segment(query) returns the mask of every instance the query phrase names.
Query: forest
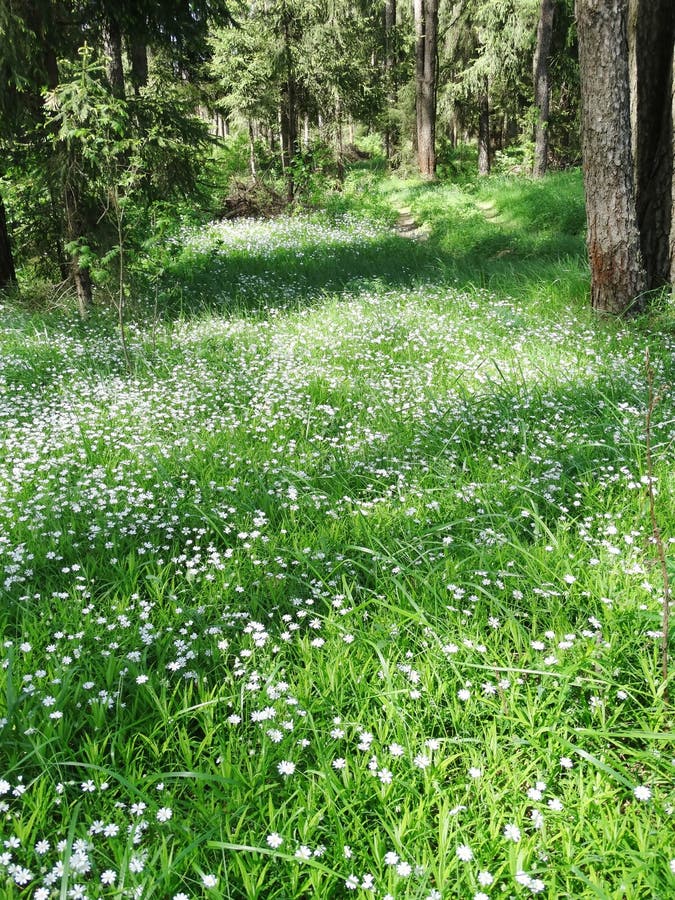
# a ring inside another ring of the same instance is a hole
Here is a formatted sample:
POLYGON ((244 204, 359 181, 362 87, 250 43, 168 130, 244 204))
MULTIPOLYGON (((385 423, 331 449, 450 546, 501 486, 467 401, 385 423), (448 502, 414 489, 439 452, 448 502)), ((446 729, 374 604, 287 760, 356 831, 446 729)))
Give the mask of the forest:
POLYGON ((675 894, 672 589, 675 572, 675 226, 675 3, 657 0, 0 0, 0 899, 15 900, 436 900, 540 897, 663 900, 675 894))

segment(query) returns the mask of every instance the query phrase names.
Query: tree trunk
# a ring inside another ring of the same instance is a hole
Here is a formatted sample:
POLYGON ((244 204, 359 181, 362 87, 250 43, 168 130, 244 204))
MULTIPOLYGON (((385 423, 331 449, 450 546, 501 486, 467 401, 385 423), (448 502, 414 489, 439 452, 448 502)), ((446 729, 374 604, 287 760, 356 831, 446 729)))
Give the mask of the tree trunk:
POLYGON ((479 176, 485 176, 489 175, 491 166, 490 141, 490 120, 489 97, 489 83, 487 77, 485 77, 483 89, 479 97, 479 123, 478 146, 478 172, 479 176))
MULTIPOLYGON (((670 244, 670 281, 673 288, 673 293, 675 296, 675 227, 671 224, 675 222, 675 165, 671 182, 671 221, 670 244)), ((674 76, 672 88, 672 99, 671 104, 672 108, 671 113, 672 121, 675 122, 675 78, 674 76)))
POLYGON ((541 0, 536 46, 533 61, 533 73, 535 106, 537 113, 537 119, 535 127, 535 140, 533 170, 533 176, 537 178, 542 177, 546 173, 548 156, 548 130, 550 93, 549 86, 548 61, 552 37, 555 6, 555 0, 541 0))
POLYGON ((385 131, 385 147, 387 159, 390 160, 398 148, 398 135, 392 117, 392 112, 397 102, 397 87, 395 63, 396 57, 396 46, 395 42, 396 26, 396 0, 385 0, 384 11, 384 33, 385 55, 384 63, 385 83, 387 94, 387 119, 385 131))
POLYGON ((286 14, 283 21, 284 61, 285 65, 285 81, 282 88, 281 117, 281 131, 283 167, 286 175, 287 195, 288 203, 293 201, 295 190, 292 162, 298 154, 298 139, 295 74, 292 56, 290 34, 290 23, 286 14))
POLYGON ((438 0, 414 0, 414 9, 416 44, 416 112, 417 134, 417 154, 420 173, 424 179, 434 180, 436 173, 435 130, 436 124, 437 54, 438 0))
POLYGON ((66 281, 70 276, 70 266, 64 246, 63 212, 60 201, 61 192, 60 187, 55 184, 54 175, 52 169, 47 169, 47 186, 50 204, 52 224, 51 229, 54 234, 54 244, 55 254, 60 274, 62 281, 66 281))
POLYGON ((593 309, 602 314, 620 315, 639 308, 646 283, 636 215, 631 144, 627 26, 628 0, 576 0, 580 66, 582 111, 581 120, 582 150, 587 217, 587 242, 591 272, 591 297, 593 309))
POLYGON ((294 195, 294 185, 293 172, 291 164, 295 154, 295 143, 294 139, 291 108, 293 103, 292 93, 290 97, 287 83, 283 86, 280 108, 280 134, 282 169, 286 178, 287 194, 287 201, 292 202, 294 195))
POLYGON ((342 114, 342 108, 339 94, 336 98, 335 109, 336 139, 337 174, 340 182, 343 182, 345 177, 344 158, 344 144, 342 114))
POLYGON ((11 286, 16 284, 16 275, 6 217, 6 213, 4 203, 2 197, 0 197, 0 290, 3 290, 11 286))
POLYGON ((92 287, 90 274, 88 270, 80 265, 76 257, 77 256, 73 256, 71 270, 76 290, 79 314, 83 319, 88 317, 93 307, 92 287))
POLYGON ((628 37, 632 67, 633 134, 636 210, 648 290, 658 289, 670 281, 670 236, 672 224, 673 142, 672 94, 673 86, 673 54, 675 43, 675 7, 672 0, 631 0, 628 37))
POLYGON ((141 88, 146 86, 148 81, 148 54, 147 45, 141 40, 136 40, 132 38, 127 45, 127 50, 131 65, 131 70, 130 79, 136 94, 138 94, 141 88))
MULTIPOLYGON (((79 313, 82 318, 87 318, 93 306, 93 299, 91 278, 88 269, 81 265, 79 252, 76 248, 71 254, 70 267, 70 273, 76 290, 79 313)), ((71 187, 66 187, 65 194, 66 232, 69 243, 76 244, 87 234, 83 224, 77 196, 71 187)))
POLYGON ((249 170, 252 178, 256 178, 257 174, 256 168, 255 147, 255 140, 253 123, 250 119, 248 123, 249 145, 249 170))
POLYGON ((119 23, 114 18, 110 17, 103 22, 102 34, 104 54, 106 58, 106 70, 108 79, 113 96, 119 99, 123 99, 125 95, 125 85, 122 55, 122 37, 119 23))

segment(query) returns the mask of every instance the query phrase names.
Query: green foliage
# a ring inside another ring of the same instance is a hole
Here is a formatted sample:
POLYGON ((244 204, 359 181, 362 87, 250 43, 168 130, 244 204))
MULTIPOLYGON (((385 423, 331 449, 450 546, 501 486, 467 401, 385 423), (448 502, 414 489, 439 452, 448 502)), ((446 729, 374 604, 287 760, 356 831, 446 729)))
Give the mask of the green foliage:
POLYGON ((78 64, 61 63, 62 77, 59 86, 45 96, 44 137, 51 150, 51 167, 53 176, 66 194, 76 198, 78 225, 72 238, 64 248, 68 254, 77 256, 81 267, 90 269, 99 282, 109 279, 111 269, 118 269, 118 259, 123 246, 128 250, 138 246, 145 237, 153 203, 194 193, 203 164, 207 138, 206 125, 191 114, 191 103, 177 88, 153 82, 129 100, 113 97, 107 85, 103 66, 85 45, 78 64))
POLYGON ((297 111, 302 116, 307 115, 316 125, 320 114, 325 123, 337 124, 337 117, 374 120, 382 111, 385 96, 380 61, 373 65, 373 58, 379 48, 379 16, 368 4, 363 9, 347 3, 329 3, 319 0, 308 3, 295 0, 277 0, 264 5, 243 3, 237 11, 237 27, 214 30, 211 40, 213 55, 209 73, 219 84, 223 96, 218 105, 245 121, 252 120, 275 130, 290 68, 297 92, 297 111))
MULTIPOLYGON (((504 136, 507 145, 523 142, 525 148, 531 139, 533 128, 533 108, 532 63, 539 9, 539 0, 501 0, 494 2, 472 1, 458 4, 447 4, 442 11, 441 27, 446 37, 440 56, 439 111, 439 132, 445 124, 475 135, 478 121, 478 99, 487 87, 493 124, 506 118, 515 131, 504 136)), ((578 163, 578 70, 573 5, 566 0, 556 5, 553 40, 549 64, 551 75, 551 115, 549 133, 553 161, 562 166, 578 163)))

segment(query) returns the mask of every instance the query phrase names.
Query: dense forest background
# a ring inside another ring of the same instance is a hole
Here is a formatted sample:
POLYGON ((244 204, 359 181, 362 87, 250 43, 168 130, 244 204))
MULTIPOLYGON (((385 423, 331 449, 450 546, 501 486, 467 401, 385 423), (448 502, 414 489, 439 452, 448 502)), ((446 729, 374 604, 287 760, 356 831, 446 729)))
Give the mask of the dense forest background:
POLYGON ((383 147, 390 167, 403 172, 416 168, 425 179, 457 175, 457 146, 476 145, 478 173, 485 176, 494 168, 543 176, 548 168, 584 163, 593 305, 598 311, 619 314, 644 308, 652 293, 672 281, 673 155, 672 77, 675 12, 668 2, 573 0, 415 0, 412 4, 386 0, 292 0, 141 3, 43 3, 3 3, 1 14, 3 92, 1 102, 0 287, 16 281, 17 266, 26 277, 73 284, 83 316, 91 306, 93 288, 115 269, 119 292, 131 274, 141 235, 154 234, 179 197, 203 207, 208 178, 228 181, 218 147, 247 144, 249 174, 291 203, 306 201, 320 184, 340 181, 358 134, 383 147))
POLYGON ((578 52, 572 0, 469 0, 460 3, 326 0, 291 0, 140 3, 110 2, 43 2, 3 2, 0 12, 2 90, 0 141, 0 284, 45 282, 76 290, 80 311, 86 315, 95 291, 119 293, 143 266, 144 245, 192 209, 219 215, 243 193, 244 210, 313 202, 324 189, 339 189, 346 160, 368 149, 382 148, 391 168, 409 174, 419 168, 426 178, 458 177, 470 162, 486 175, 490 170, 542 174, 547 170, 580 164, 578 52))

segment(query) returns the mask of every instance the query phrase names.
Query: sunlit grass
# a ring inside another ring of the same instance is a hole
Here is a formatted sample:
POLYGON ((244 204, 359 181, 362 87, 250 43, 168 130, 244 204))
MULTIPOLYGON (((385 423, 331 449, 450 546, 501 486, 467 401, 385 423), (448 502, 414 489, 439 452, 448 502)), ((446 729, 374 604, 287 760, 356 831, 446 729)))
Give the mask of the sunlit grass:
MULTIPOLYGON (((10 313, 2 330, 0 492, 3 652, 0 751, 2 896, 48 898, 427 898, 506 896, 666 898, 674 891, 672 711, 665 705, 659 651, 663 591, 654 557, 644 484, 645 347, 650 346, 658 384, 673 380, 673 332, 657 331, 647 318, 632 326, 597 324, 586 309, 577 176, 558 176, 543 186, 495 179, 475 188, 370 182, 369 219, 331 215, 185 231, 163 289, 172 305, 163 316, 130 325, 130 373, 115 331, 105 316, 87 325, 10 313), (402 239, 389 230, 397 203, 410 205, 433 229, 425 243, 402 239)), ((653 434, 661 529, 673 548, 673 404, 666 392, 656 410, 653 434)))

